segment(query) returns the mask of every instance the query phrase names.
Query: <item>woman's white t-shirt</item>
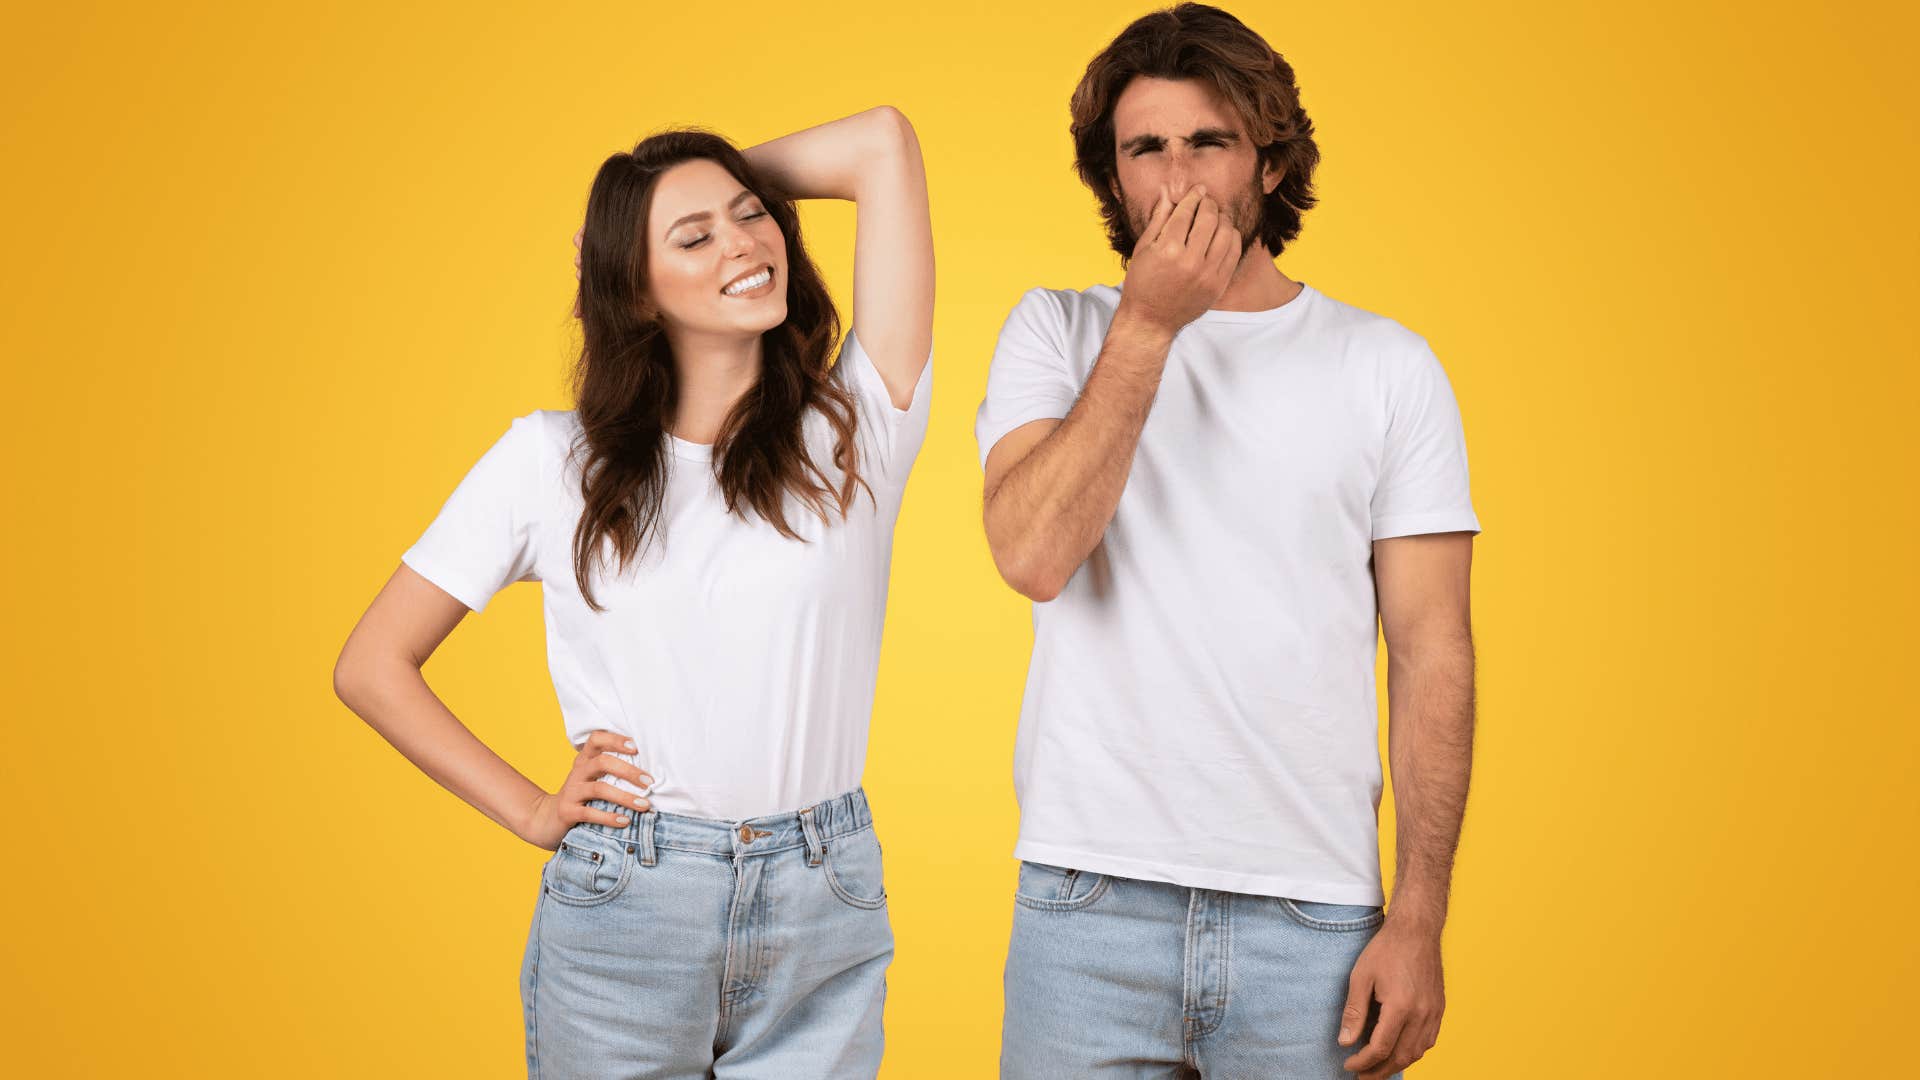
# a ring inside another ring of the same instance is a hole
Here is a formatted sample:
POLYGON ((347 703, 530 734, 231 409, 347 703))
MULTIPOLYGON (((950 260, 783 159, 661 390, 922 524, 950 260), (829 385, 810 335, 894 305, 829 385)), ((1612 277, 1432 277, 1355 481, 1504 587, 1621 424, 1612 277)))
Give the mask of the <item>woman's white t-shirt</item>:
MULTIPOLYGON (((908 409, 897 409, 869 356, 849 332, 834 370, 855 396, 859 471, 873 495, 858 487, 847 517, 822 520, 789 496, 786 520, 805 542, 785 538, 758 515, 728 513, 713 474, 710 447, 673 438, 658 535, 641 558, 615 574, 609 565, 591 578, 600 613, 589 609, 575 581, 572 540, 582 507, 575 413, 542 409, 518 418, 467 474, 402 562, 476 612, 512 581, 542 581, 549 665, 568 738, 576 747, 596 728, 624 734, 639 748, 628 757, 655 778, 650 801, 660 811, 733 821, 801 808, 861 784, 888 588, 892 537, 906 481, 926 432, 931 394, 931 361, 918 379, 908 409)), ((836 487, 842 475, 832 464, 833 430, 824 415, 812 410, 803 422, 811 457, 836 487)))

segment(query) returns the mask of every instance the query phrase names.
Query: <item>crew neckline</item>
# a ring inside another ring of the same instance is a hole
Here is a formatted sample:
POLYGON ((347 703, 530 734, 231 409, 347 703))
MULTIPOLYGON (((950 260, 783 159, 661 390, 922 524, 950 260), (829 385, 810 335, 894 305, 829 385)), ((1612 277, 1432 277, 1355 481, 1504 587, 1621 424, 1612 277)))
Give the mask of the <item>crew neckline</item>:
POLYGON ((697 461, 708 461, 712 460, 713 445, 692 442, 666 432, 670 448, 674 455, 686 460, 697 461))
MULTIPOLYGON (((1317 294, 1317 290, 1304 280, 1296 279, 1301 288, 1290 300, 1276 307, 1250 311, 1209 309, 1195 319, 1193 323, 1260 324, 1271 324, 1294 318, 1303 310, 1311 296, 1317 294)), ((1124 279, 1113 287, 1117 293, 1123 293, 1124 279)))

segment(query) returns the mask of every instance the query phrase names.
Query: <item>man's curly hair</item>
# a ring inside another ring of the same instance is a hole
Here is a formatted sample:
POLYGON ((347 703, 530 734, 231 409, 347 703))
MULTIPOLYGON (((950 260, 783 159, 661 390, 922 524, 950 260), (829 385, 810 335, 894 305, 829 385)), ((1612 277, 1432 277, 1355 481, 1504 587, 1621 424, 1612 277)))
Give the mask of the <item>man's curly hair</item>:
POLYGON ((1098 198, 1111 245, 1124 261, 1131 257, 1135 238, 1121 199, 1115 193, 1117 169, 1113 113, 1115 102, 1136 76, 1204 81, 1236 110, 1264 166, 1272 165, 1284 171, 1274 191, 1263 198, 1259 241, 1276 257, 1300 232, 1303 213, 1316 204, 1311 177, 1320 158, 1310 119, 1301 104, 1292 68, 1264 39, 1227 12, 1204 4, 1184 3, 1140 17, 1123 30, 1088 66, 1070 101, 1071 131, 1075 145, 1075 170, 1098 198))

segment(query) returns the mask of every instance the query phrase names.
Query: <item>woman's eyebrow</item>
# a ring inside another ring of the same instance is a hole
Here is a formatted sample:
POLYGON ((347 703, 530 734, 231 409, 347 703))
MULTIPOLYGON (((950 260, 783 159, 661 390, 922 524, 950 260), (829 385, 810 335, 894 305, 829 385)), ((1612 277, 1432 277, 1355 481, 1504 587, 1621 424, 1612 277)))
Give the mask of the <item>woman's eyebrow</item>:
MULTIPOLYGON (((682 216, 667 227, 666 232, 670 233, 682 225, 710 220, 713 212, 704 210, 682 216)), ((754 193, 750 190, 744 188, 728 202, 726 208, 730 210, 746 200, 754 197, 754 193)))

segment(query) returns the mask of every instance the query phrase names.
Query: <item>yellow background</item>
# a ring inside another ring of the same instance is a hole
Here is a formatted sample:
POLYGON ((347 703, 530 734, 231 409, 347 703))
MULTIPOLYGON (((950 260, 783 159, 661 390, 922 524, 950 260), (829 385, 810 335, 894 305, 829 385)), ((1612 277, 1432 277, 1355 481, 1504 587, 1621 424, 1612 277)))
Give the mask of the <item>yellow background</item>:
MULTIPOLYGON (((0 285, 5 370, 6 752, 0 757, 10 869, 0 908, 7 1071, 18 1076, 515 1076, 523 1065, 516 977, 542 856, 426 780, 331 696, 329 668, 352 622, 465 470, 516 414, 566 405, 572 235, 598 161, 659 125, 702 122, 745 144, 885 101, 911 116, 927 151, 939 255, 935 412, 898 532, 868 781, 882 823, 898 948, 888 1005, 888 1078, 985 1077, 994 1069, 1014 870, 1010 748, 1030 637, 1028 606, 996 580, 981 534, 972 423, 997 326, 1024 288, 1115 281, 1089 196, 1070 175, 1065 100, 1086 60, 1144 6, 1099 3, 585 6, 558 11, 383 3, 359 8, 39 5, 10 12, 0 55, 6 242, 0 285)), ((1899 1075, 1912 1067, 1917 711, 1897 672, 1914 650, 1915 156, 1914 9, 1769 3, 1235 5, 1296 66, 1324 154, 1317 208, 1283 270, 1425 334, 1447 366, 1464 411, 1480 516, 1474 600, 1482 695, 1476 769, 1446 942, 1449 1014, 1419 1078, 1899 1075)), ((545 668, 537 586, 519 586, 457 630, 427 672, 454 711, 528 775, 555 784, 570 759, 545 668)), ((853 217, 845 205, 807 208, 808 239, 846 297, 853 217)))

